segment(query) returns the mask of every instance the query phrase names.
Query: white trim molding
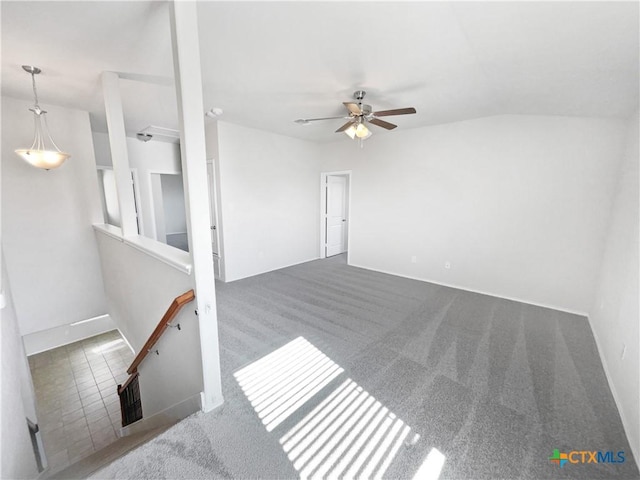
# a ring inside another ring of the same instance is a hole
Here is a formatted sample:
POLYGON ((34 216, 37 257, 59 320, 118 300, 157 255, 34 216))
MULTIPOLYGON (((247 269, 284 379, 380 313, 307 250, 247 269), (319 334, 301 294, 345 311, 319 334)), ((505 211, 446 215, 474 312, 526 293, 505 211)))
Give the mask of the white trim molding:
POLYGON ((117 329, 115 323, 108 314, 104 314, 84 320, 79 321, 28 334, 22 337, 26 355, 29 356, 76 342, 91 337, 117 329))
POLYGON ((139 235, 124 237, 120 228, 105 224, 94 224, 93 227, 96 232, 110 238, 126 244, 150 256, 171 266, 184 273, 190 275, 192 271, 192 266, 191 255, 187 252, 146 237, 139 235))
POLYGON ((326 258, 326 225, 325 221, 326 211, 326 185, 328 176, 342 175, 347 177, 348 189, 348 205, 347 210, 349 215, 347 225, 347 260, 348 258, 350 249, 351 233, 351 216, 352 210, 351 205, 352 191, 352 170, 321 172, 320 177, 320 245, 319 258, 326 258))

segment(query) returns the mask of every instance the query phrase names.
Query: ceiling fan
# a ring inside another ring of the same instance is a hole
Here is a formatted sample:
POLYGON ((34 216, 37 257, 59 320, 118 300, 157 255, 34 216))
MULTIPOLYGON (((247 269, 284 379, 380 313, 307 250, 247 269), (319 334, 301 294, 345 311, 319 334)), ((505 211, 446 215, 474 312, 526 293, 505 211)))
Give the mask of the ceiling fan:
POLYGON ((347 116, 326 117, 320 118, 302 119, 294 120, 297 124, 304 125, 314 121, 327 120, 344 118, 349 121, 336 130, 337 133, 343 132, 353 139, 357 138, 363 140, 370 137, 372 133, 366 125, 371 124, 390 130, 398 126, 379 118, 380 117, 410 114, 416 114, 416 109, 412 107, 379 111, 373 112, 371 105, 363 104, 363 100, 366 94, 364 90, 357 90, 353 95, 356 102, 342 102, 349 112, 347 116))

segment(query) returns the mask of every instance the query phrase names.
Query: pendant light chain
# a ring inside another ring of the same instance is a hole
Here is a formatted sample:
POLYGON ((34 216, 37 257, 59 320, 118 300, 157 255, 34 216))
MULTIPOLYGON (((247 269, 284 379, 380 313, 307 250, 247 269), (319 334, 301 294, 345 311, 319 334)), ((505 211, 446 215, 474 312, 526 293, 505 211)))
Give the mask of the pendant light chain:
POLYGON ((34 94, 35 102, 35 106, 39 111, 39 105, 37 92, 35 78, 35 73, 33 72, 31 73, 32 79, 32 85, 34 94))
MULTIPOLYGON (((42 117, 44 116, 46 123, 46 116, 39 105, 35 76, 35 72, 31 71, 32 81, 32 86, 35 102, 33 111, 34 113, 34 122, 35 126, 34 141, 31 150, 46 150, 44 139, 42 124, 42 117)), ((53 143, 50 134, 49 137, 53 143)), ((47 130, 48 132, 48 125, 46 125, 47 130)), ((60 150, 56 147, 57 150, 60 150)))

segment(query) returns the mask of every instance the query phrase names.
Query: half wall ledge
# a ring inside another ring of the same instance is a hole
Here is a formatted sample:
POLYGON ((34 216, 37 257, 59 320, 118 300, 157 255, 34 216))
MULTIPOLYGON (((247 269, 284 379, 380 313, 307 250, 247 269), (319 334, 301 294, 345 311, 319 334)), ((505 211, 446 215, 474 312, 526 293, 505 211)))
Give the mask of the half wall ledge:
POLYGON ((187 252, 146 237, 140 235, 124 237, 120 228, 105 224, 94 224, 93 229, 98 233, 124 243, 188 275, 192 273, 192 266, 191 255, 187 252))

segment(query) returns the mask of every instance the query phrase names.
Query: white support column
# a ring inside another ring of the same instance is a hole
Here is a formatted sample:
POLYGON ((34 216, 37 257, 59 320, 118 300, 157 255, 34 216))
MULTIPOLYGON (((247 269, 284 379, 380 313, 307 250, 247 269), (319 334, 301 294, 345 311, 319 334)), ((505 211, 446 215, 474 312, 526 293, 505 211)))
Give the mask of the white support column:
POLYGON ((204 412, 210 411, 223 403, 220 367, 218 329, 216 307, 214 274, 210 235, 208 190, 201 72, 197 20, 197 2, 174 1, 171 5, 171 28, 175 77, 180 127, 181 152, 190 252, 192 257, 199 322, 203 372, 203 381, 202 408, 204 412))
POLYGON ((102 72, 102 84, 112 160, 118 200, 121 218, 121 227, 123 236, 133 236, 138 235, 135 204, 132 185, 131 172, 129 164, 123 113, 119 84, 119 76, 113 72, 102 72))

